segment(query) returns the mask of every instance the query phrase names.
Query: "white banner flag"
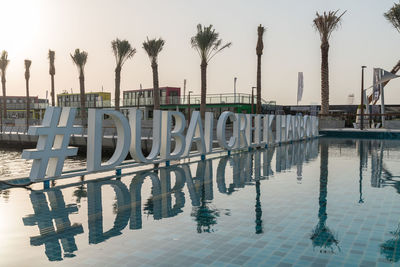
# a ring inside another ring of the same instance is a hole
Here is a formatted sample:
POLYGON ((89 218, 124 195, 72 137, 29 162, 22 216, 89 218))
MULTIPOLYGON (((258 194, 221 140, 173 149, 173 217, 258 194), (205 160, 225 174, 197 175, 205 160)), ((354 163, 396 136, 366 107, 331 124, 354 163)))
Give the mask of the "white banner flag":
POLYGON ((303 72, 299 72, 298 75, 298 83, 297 100, 297 104, 300 100, 301 101, 303 93, 304 84, 303 77, 303 72))
POLYGON ((373 100, 375 101, 379 100, 381 89, 381 84, 378 84, 378 81, 380 81, 382 77, 382 69, 378 68, 374 68, 373 71, 373 100))

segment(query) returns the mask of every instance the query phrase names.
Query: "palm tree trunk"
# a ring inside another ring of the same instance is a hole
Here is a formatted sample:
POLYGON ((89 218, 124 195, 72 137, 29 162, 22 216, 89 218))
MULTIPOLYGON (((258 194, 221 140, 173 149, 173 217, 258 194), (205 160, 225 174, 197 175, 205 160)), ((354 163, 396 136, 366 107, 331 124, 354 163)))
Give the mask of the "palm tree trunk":
POLYGON ((261 54, 260 54, 258 55, 257 56, 257 95, 256 112, 257 114, 261 114, 261 54))
POLYGON ((80 87, 80 104, 81 114, 82 124, 85 128, 86 126, 86 108, 85 103, 86 105, 85 87, 84 83, 85 77, 84 79, 84 75, 81 71, 80 77, 79 75, 80 87))
POLYGON ((55 106, 55 88, 54 79, 54 75, 51 75, 51 94, 52 106, 55 106))
POLYGON ((158 64, 154 62, 152 63, 153 79, 153 94, 154 110, 159 110, 160 108, 160 93, 159 88, 158 69, 158 64))
POLYGON ((115 70, 115 110, 120 110, 120 81, 121 67, 117 66, 115 70))
POLYGON ((30 105, 29 90, 29 79, 26 79, 26 129, 28 132, 29 126, 30 109, 30 105))
POLYGON ((3 118, 5 119, 7 118, 7 114, 6 97, 6 80, 4 72, 2 74, 2 81, 1 79, 2 85, 3 101, 3 118))
POLYGON ((204 121, 205 117, 206 105, 207 85, 207 73, 206 75, 207 67, 207 62, 203 61, 202 60, 201 67, 201 97, 200 112, 202 120, 204 121))
POLYGON ((326 42, 321 44, 321 114, 325 115, 329 114, 329 68, 328 59, 329 47, 329 43, 326 42))

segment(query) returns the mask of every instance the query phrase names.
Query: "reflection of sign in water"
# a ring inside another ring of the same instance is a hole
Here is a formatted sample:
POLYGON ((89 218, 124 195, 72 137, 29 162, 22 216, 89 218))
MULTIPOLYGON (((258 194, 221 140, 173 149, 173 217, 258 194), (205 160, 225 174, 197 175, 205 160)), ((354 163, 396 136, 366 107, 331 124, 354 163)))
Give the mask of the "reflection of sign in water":
POLYGON ((30 196, 32 204, 34 210, 34 214, 23 218, 24 225, 38 225, 40 236, 31 237, 31 245, 36 246, 45 245, 45 253, 50 261, 55 261, 62 260, 62 254, 61 245, 64 252, 64 256, 73 256, 73 252, 78 249, 75 243, 74 236, 83 233, 83 229, 81 224, 73 224, 72 226, 68 217, 70 213, 77 212, 78 210, 75 204, 66 206, 61 191, 56 189, 55 190, 51 189, 47 193, 50 203, 51 210, 49 209, 45 194, 40 192, 32 192, 30 196), (54 229, 53 220, 55 221, 56 229, 54 229))
MULTIPOLYGON (((184 134, 186 122, 183 114, 175 111, 154 111, 153 128, 153 146, 149 156, 144 157, 141 146, 141 126, 142 112, 133 108, 129 110, 129 120, 121 113, 115 110, 89 109, 87 145, 87 172, 111 170, 115 168, 123 162, 129 153, 136 162, 147 163, 167 161, 188 157, 194 142, 197 150, 189 155, 205 155, 213 152, 213 113, 207 112, 205 116, 204 127, 198 111, 193 111, 188 130, 184 134), (103 132, 102 127, 103 119, 106 114, 113 120, 117 130, 117 140, 115 152, 107 162, 102 163, 101 157, 103 132), (175 148, 171 151, 173 139, 175 148)), ((309 116, 238 114, 226 111, 222 113, 217 123, 216 138, 221 148, 225 150, 245 150, 255 147, 264 147, 270 145, 302 140, 318 136, 318 118, 314 116, 309 116), (226 141, 226 127, 228 120, 233 121, 233 132, 230 138, 226 141), (272 130, 273 126, 276 130, 275 135, 272 130)), ((38 148, 31 150, 24 150, 22 158, 35 160, 30 174, 31 181, 47 178, 61 176, 65 156, 77 155, 77 148, 68 148, 69 135, 81 132, 82 128, 72 126, 75 116, 75 108, 65 108, 61 113, 61 108, 49 107, 46 111, 43 126, 30 127, 29 134, 39 135, 38 148)))
MULTIPOLYGON (((129 229, 134 230, 143 228, 142 217, 143 211, 142 186, 146 179, 151 182, 151 205, 148 209, 155 220, 176 216, 182 212, 185 205, 184 186, 186 185, 193 208, 191 213, 194 224, 194 230, 199 233, 212 232, 217 226, 219 216, 228 215, 231 211, 217 208, 212 202, 214 198, 213 182, 217 183, 218 192, 225 194, 232 194, 241 188, 251 185, 256 181, 256 218, 255 225, 256 233, 262 233, 262 215, 259 185, 260 179, 264 179, 283 169, 273 171, 271 164, 274 153, 276 156, 277 166, 284 166, 286 170, 301 163, 305 160, 312 160, 318 156, 318 138, 305 143, 297 143, 284 145, 263 150, 235 154, 231 157, 226 156, 219 159, 217 163, 215 182, 213 175, 213 160, 203 160, 193 164, 197 165, 194 173, 188 164, 160 168, 157 173, 150 171, 144 171, 136 174, 127 185, 122 179, 114 180, 102 180, 82 181, 70 186, 74 188, 79 185, 87 184, 88 224, 89 244, 97 244, 119 235, 129 224, 129 229), (107 187, 111 187, 115 193, 116 207, 112 226, 108 229, 103 228, 103 207, 102 190, 107 187), (226 179, 226 173, 227 165, 233 166, 233 182, 227 186, 226 179), (305 157, 298 157, 295 152, 300 148, 306 152, 305 157)), ((82 224, 71 224, 68 215, 79 210, 76 205, 65 205, 63 192, 55 187, 41 191, 31 192, 31 198, 34 214, 23 218, 24 224, 28 226, 38 225, 40 235, 31 239, 31 244, 37 246, 44 245, 46 254, 49 260, 63 260, 62 249, 65 256, 71 256, 79 248, 75 243, 75 235, 83 233, 82 224)), ((69 187, 64 185, 59 188, 69 187)))

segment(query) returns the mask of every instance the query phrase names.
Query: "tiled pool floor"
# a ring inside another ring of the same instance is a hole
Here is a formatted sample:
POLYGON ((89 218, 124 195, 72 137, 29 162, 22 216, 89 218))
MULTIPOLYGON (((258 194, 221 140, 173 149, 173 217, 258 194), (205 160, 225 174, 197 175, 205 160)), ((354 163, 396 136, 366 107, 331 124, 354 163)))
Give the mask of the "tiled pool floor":
POLYGON ((400 261, 400 141, 386 140, 354 140, 321 138, 315 140, 209 160, 180 165, 120 178, 91 180, 79 177, 60 182, 45 190, 38 184, 31 191, 19 188, 2 190, 0 194, 0 266, 49 265, 55 262, 60 265, 101 266, 291 266, 397 266, 400 261))

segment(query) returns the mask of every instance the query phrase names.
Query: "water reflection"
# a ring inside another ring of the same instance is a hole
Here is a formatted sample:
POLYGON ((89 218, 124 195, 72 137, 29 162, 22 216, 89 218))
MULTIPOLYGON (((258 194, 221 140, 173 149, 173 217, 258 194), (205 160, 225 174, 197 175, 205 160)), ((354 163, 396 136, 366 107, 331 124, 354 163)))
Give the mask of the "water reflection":
POLYGON ((326 140, 321 140, 320 161, 320 183, 319 204, 319 208, 318 215, 319 221, 313 230, 311 237, 312 243, 314 248, 317 247, 319 248, 321 253, 334 252, 335 246, 340 250, 338 245, 339 241, 337 237, 333 233, 326 224, 328 218, 327 209, 327 197, 328 189, 327 191, 328 179, 328 164, 329 146, 326 140))
MULTIPOLYGON (((198 233, 212 233, 216 231, 220 216, 230 216, 231 211, 222 207, 216 207, 214 201, 214 182, 219 193, 230 196, 242 188, 249 186, 255 186, 255 219, 254 224, 255 234, 264 234, 263 223, 261 182, 278 173, 295 169, 295 178, 302 177, 302 164, 318 157, 318 139, 306 142, 279 146, 264 150, 254 150, 250 152, 236 154, 215 159, 206 160, 162 168, 155 171, 146 171, 138 172, 129 180, 124 177, 117 177, 113 179, 102 179, 85 181, 83 176, 77 185, 71 185, 74 189, 72 193, 76 203, 81 203, 82 198, 87 198, 88 244, 98 244, 121 234, 127 229, 134 230, 143 229, 142 215, 151 216, 155 220, 177 216, 182 213, 186 203, 190 198, 191 210, 190 214, 193 220, 194 231, 198 233), (104 196, 115 198, 113 213, 113 222, 108 229, 104 228, 105 218, 109 218, 111 214, 104 214, 104 196), (143 185, 145 181, 151 182, 150 196, 143 201, 142 197, 143 185), (107 188, 112 188, 114 196, 102 193, 107 188), (216 167, 215 180, 212 166, 216 167), (227 185, 227 178, 231 178, 232 182, 227 185), (275 156, 275 171, 272 163, 275 156), (226 174, 229 169, 233 175, 226 174)), ((51 261, 60 260, 64 257, 73 256, 78 247, 75 243, 75 236, 83 233, 82 225, 78 223, 72 224, 69 219, 70 213, 77 213, 79 208, 76 204, 65 205, 64 197, 61 189, 68 188, 68 184, 38 191, 31 191, 30 198, 34 213, 23 218, 24 226, 38 226, 40 235, 31 238, 31 245, 36 246, 44 245, 47 258, 51 261)), ((321 183, 321 194, 320 199, 326 198, 326 184, 321 183)), ((326 215, 326 206, 321 203, 320 213, 326 215)), ((320 215, 321 221, 319 225, 324 225, 324 217, 320 215)))
MULTIPOLYGON (((82 183, 82 184, 76 187, 73 194, 79 206, 80 202, 81 204, 81 199, 83 198, 87 198, 87 189, 84 183, 82 183)), ((84 176, 81 176, 80 179, 81 182, 85 181, 84 180, 84 176)))
POLYGON ((51 209, 49 209, 48 202, 44 193, 31 191, 30 198, 34 212, 34 213, 23 218, 24 225, 29 226, 37 225, 39 229, 40 235, 29 238, 32 246, 45 246, 45 254, 50 261, 57 261, 62 260, 62 249, 64 252, 64 257, 70 257, 75 255, 72 253, 78 249, 75 240, 74 236, 83 233, 83 228, 81 224, 75 223, 71 225, 68 214, 77 212, 78 208, 75 204, 65 205, 62 192, 57 189, 49 189, 47 193, 51 209), (55 223, 56 229, 54 228, 53 219, 55 223))
POLYGON ((8 202, 10 195, 10 190, 6 189, 0 189, 0 197, 1 197, 6 201, 4 202, 8 202))
POLYGON ((400 225, 399 223, 396 230, 390 233, 393 237, 384 243, 380 245, 380 251, 386 258, 388 260, 392 262, 398 262, 400 259, 400 225))

